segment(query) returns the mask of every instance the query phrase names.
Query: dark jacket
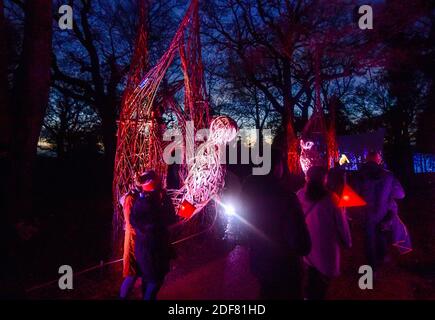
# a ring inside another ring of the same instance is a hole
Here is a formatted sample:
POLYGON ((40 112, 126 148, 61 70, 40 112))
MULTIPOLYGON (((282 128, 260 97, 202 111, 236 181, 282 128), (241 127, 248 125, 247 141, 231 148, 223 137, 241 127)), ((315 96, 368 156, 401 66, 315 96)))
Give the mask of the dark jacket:
POLYGON ((243 202, 243 210, 241 214, 247 222, 248 235, 248 243, 251 250, 251 263, 252 271, 260 277, 267 278, 268 276, 277 278, 284 273, 289 274, 301 261, 301 257, 306 255, 310 252, 311 244, 309 235, 300 204, 295 194, 286 192, 286 188, 270 175, 265 176, 249 176, 244 183, 242 192, 243 202))
POLYGON ((358 184, 357 189, 359 193, 368 204, 360 209, 363 211, 365 220, 368 225, 378 225, 386 216, 392 203, 396 199, 404 199, 405 193, 400 183, 391 172, 372 162, 363 164, 358 174, 358 184))
POLYGON ((169 237, 168 226, 176 221, 175 212, 170 199, 166 194, 157 192, 146 192, 148 193, 137 194, 135 197, 130 218, 130 222, 136 233, 135 255, 140 274, 146 281, 161 282, 169 269, 169 264, 171 256, 171 250, 169 242, 169 237))

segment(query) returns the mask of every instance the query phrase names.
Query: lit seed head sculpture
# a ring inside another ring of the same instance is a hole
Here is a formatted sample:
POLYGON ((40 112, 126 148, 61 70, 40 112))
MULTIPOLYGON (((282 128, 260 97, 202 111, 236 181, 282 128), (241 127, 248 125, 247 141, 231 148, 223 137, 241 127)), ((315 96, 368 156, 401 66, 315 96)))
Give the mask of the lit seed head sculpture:
POLYGON ((237 133, 237 125, 234 120, 229 117, 225 116, 220 116, 212 120, 210 127, 210 135, 209 140, 215 142, 216 144, 223 143, 227 143, 231 141, 236 137, 237 133))
POLYGON ((220 116, 212 120, 210 127, 210 132, 207 141, 200 145, 195 154, 194 161, 189 171, 182 187, 175 195, 174 199, 179 199, 180 204, 186 201, 195 206, 196 209, 192 216, 206 206, 209 201, 221 190, 224 184, 225 172, 225 167, 222 163, 222 157, 225 153, 221 152, 225 145, 236 137, 237 133, 237 126, 234 120, 226 116, 220 116))
POLYGON ((302 170, 305 175, 311 166, 322 166, 327 167, 327 145, 324 138, 323 134, 319 133, 313 133, 308 136, 300 140, 301 151, 300 158, 300 162, 302 170))

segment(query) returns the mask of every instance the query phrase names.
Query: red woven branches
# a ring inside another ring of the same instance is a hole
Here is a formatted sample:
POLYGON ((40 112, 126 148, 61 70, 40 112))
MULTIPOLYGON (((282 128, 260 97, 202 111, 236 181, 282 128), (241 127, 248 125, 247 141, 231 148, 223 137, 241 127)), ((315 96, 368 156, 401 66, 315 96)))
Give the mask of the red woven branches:
POLYGON ((114 171, 113 192, 115 212, 115 228, 121 228, 123 218, 121 212, 120 198, 130 190, 136 175, 146 169, 155 169, 164 184, 166 180, 167 166, 164 162, 162 156, 164 146, 162 136, 163 131, 166 127, 162 118, 164 113, 170 112, 178 118, 178 124, 184 133, 186 121, 193 120, 198 128, 207 127, 209 122, 209 114, 203 77, 203 70, 199 37, 198 0, 192 0, 190 5, 173 38, 168 49, 153 68, 146 72, 148 63, 147 35, 145 14, 146 8, 142 2, 140 13, 140 21, 136 44, 126 88, 123 97, 117 133, 117 146, 114 171), (159 90, 160 85, 177 52, 180 52, 182 70, 184 75, 185 96, 184 103, 184 108, 178 104, 174 96, 177 91, 183 87, 181 82, 176 83, 166 90, 159 90))

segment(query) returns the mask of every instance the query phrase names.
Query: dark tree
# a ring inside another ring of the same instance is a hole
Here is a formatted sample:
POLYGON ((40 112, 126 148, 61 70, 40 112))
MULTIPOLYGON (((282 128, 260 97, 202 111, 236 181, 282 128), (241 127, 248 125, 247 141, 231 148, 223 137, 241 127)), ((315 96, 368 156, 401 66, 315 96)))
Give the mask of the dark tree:
POLYGON ((0 193, 3 198, 0 205, 7 207, 0 209, 6 218, 1 227, 1 249, 3 256, 0 273, 1 298, 13 299, 24 297, 24 292, 19 258, 22 254, 19 237, 27 226, 17 221, 29 217, 32 211, 32 204, 33 168, 35 164, 37 145, 47 104, 50 85, 51 45, 52 25, 51 0, 34 0, 25 2, 24 9, 25 14, 23 44, 18 67, 15 73, 12 94, 8 96, 8 62, 6 58, 9 51, 5 43, 6 30, 3 14, 3 1, 0 1, 0 137, 0 162, 1 170, 0 193))
POLYGON ((429 14, 424 24, 426 32, 418 33, 416 40, 420 45, 412 46, 417 52, 416 58, 413 60, 419 63, 419 67, 426 76, 430 82, 430 85, 427 97, 426 107, 419 118, 419 126, 417 134, 417 147, 420 152, 430 153, 435 154, 435 132, 434 128, 435 122, 435 1, 431 0, 427 0, 427 5, 429 14), (425 50, 420 50, 422 46, 425 50))
POLYGON ((254 88, 260 92, 270 105, 281 116, 283 129, 289 129, 288 123, 300 130, 308 119, 310 108, 313 108, 315 99, 314 90, 316 80, 321 84, 363 73, 372 65, 366 62, 371 58, 372 50, 363 50, 364 45, 367 41, 353 20, 352 11, 356 2, 335 0, 327 2, 317 1, 258 1, 237 0, 206 2, 205 32, 210 43, 216 46, 224 54, 220 56, 222 60, 224 80, 249 88, 254 88), (303 120, 297 122, 295 115, 303 120))
POLYGON ((8 69, 7 54, 8 50, 6 42, 6 24, 4 16, 3 2, 4 1, 0 0, 0 147, 1 157, 6 156, 6 151, 4 148, 9 144, 10 136, 10 127, 9 129, 10 121, 10 116, 8 92, 8 80, 7 82, 8 69))
POLYGON ((5 111, 10 121, 9 132, 6 133, 6 137, 10 137, 8 144, 13 167, 10 173, 9 188, 15 195, 15 203, 18 207, 14 208, 15 214, 19 216, 31 212, 31 199, 28 199, 32 189, 33 168, 35 164, 37 145, 42 126, 44 116, 47 108, 50 83, 52 21, 51 0, 46 0, 25 1, 24 8, 25 16, 23 42, 18 68, 15 73, 11 99, 11 114, 7 114, 8 109, 1 109, 3 115, 5 111), (27 201, 22 201, 24 197, 27 201))
POLYGON ((150 56, 153 63, 166 49, 167 40, 173 36, 173 31, 176 26, 174 12, 183 3, 172 0, 151 1, 147 0, 133 0, 113 3, 90 0, 82 0, 75 3, 74 10, 75 15, 73 31, 56 34, 55 43, 55 52, 53 64, 53 87, 62 94, 92 108, 100 119, 100 131, 104 148, 105 163, 108 181, 111 181, 116 144, 117 121, 125 77, 128 71, 138 23, 138 5, 144 6, 148 23, 145 27, 155 31, 150 33, 150 56))

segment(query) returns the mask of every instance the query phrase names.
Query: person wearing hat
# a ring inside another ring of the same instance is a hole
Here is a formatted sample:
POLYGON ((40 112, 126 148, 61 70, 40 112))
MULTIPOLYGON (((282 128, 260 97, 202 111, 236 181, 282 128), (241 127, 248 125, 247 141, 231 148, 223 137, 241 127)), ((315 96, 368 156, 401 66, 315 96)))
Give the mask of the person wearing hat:
POLYGON ((124 257, 123 274, 125 278, 121 287, 120 294, 121 299, 127 298, 138 278, 142 278, 142 292, 144 300, 155 300, 158 292, 169 269, 169 264, 171 256, 171 250, 169 242, 169 235, 168 226, 176 222, 176 218, 175 211, 170 198, 162 188, 159 178, 153 169, 143 173, 136 178, 136 187, 125 198, 123 207, 126 227, 124 245, 124 257))

